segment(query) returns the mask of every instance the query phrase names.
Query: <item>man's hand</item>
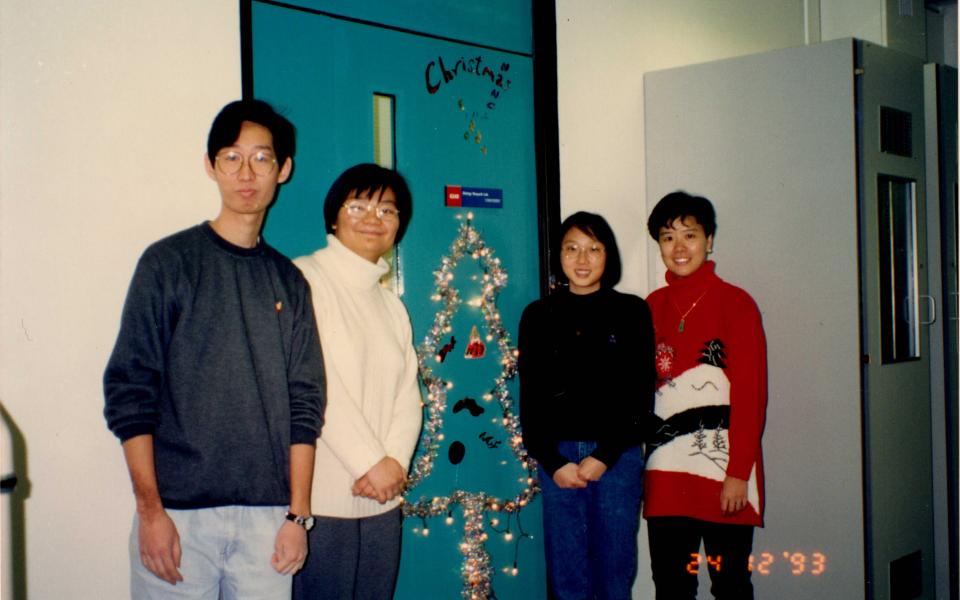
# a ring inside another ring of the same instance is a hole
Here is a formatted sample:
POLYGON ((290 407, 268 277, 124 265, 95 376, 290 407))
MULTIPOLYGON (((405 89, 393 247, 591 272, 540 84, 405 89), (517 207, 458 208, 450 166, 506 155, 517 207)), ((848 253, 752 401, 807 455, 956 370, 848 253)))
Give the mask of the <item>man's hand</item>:
POLYGON ((580 479, 587 481, 598 481, 607 469, 607 466, 601 461, 591 456, 587 456, 579 463, 578 472, 580 479))
POLYGON ((382 504, 394 498, 401 493, 406 482, 406 474, 401 465, 394 458, 386 456, 373 466, 370 470, 354 483, 352 491, 355 496, 363 496, 377 501, 382 504))
POLYGON ((579 465, 571 462, 558 469, 553 475, 553 480, 560 488, 568 489, 585 488, 588 482, 579 475, 579 465))
POLYGON ((275 542, 275 551, 271 558, 271 564, 276 571, 284 575, 292 575, 302 568, 307 556, 307 532, 303 527, 290 521, 285 521, 278 532, 275 542))
POLYGON ((140 515, 138 535, 141 563, 151 572, 159 578, 173 585, 184 580, 179 570, 181 562, 181 549, 178 532, 174 523, 167 513, 162 510, 146 516, 140 515))
POLYGON ((159 495, 154 462, 153 435, 145 434, 130 438, 123 442, 122 446, 133 486, 139 520, 138 539, 141 562, 148 570, 159 578, 173 585, 184 580, 179 570, 182 555, 179 537, 175 524, 165 510, 159 495))
POLYGON ((721 512, 726 516, 732 516, 744 509, 747 505, 747 481, 730 476, 727 476, 724 480, 720 498, 721 506, 721 512))

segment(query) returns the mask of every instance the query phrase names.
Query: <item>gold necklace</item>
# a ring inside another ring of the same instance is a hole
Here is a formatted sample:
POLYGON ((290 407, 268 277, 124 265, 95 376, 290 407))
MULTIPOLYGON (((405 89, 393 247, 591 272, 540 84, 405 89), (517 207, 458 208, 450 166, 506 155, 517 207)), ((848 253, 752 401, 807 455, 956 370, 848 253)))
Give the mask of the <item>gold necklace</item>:
MULTIPOLYGON (((681 314, 679 323, 678 328, 678 332, 683 333, 685 324, 685 319, 694 309, 700 301, 706 294, 710 290, 705 290, 693 303, 687 311, 681 314)), ((671 301, 678 313, 682 313, 675 302, 671 298, 671 301)))

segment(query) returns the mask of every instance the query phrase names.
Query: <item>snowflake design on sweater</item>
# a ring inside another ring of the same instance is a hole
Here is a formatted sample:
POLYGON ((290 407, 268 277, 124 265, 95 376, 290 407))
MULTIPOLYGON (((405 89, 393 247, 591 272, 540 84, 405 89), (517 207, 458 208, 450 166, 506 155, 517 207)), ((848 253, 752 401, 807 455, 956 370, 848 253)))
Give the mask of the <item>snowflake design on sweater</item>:
POLYGON ((659 342, 656 347, 656 353, 655 358, 658 375, 661 379, 669 378, 672 372, 675 352, 672 347, 663 342, 659 342))

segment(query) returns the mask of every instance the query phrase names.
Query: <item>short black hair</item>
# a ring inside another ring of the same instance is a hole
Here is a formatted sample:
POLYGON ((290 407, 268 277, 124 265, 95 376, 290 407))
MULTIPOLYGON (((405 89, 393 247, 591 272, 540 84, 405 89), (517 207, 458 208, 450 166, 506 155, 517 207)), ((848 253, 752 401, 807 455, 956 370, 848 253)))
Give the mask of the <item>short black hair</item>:
MULTIPOLYGON (((605 249, 605 267, 600 281, 601 287, 612 287, 619 282, 622 272, 622 265, 618 247, 614 233, 605 219, 600 215, 584 211, 579 211, 567 217, 561 224, 559 236, 560 243, 571 229, 576 228, 602 244, 605 249)), ((569 283, 567 277, 561 267, 557 272, 557 278, 560 283, 569 283)))
POLYGON ((276 112, 271 105, 263 101, 254 99, 245 99, 232 102, 223 107, 214 120, 209 131, 207 143, 207 155, 212 165, 218 152, 223 148, 231 146, 238 140, 244 120, 261 125, 270 131, 273 139, 273 145, 279 168, 282 168, 287 158, 292 158, 296 151, 296 133, 294 125, 285 117, 276 112))
POLYGON ((664 227, 670 228, 677 219, 682 221, 688 217, 693 217, 698 224, 702 226, 706 237, 714 235, 717 227, 715 211, 711 202, 706 197, 694 196, 684 191, 678 190, 665 195, 656 205, 648 218, 647 225, 650 236, 655 240, 659 240, 660 229, 664 227))
POLYGON ((395 195, 399 221, 395 243, 400 243, 408 226, 412 213, 412 196, 406 181, 399 172, 373 163, 361 163, 346 169, 332 184, 325 198, 323 210, 327 233, 334 233, 338 212, 351 193, 356 193, 362 196, 371 196, 377 192, 390 188, 395 195))

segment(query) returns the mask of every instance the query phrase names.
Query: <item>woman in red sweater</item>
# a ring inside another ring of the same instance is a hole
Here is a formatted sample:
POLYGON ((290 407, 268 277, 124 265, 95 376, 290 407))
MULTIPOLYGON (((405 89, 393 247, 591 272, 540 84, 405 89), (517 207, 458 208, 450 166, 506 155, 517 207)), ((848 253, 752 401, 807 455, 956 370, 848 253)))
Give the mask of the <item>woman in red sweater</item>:
POLYGON ((765 339, 759 310, 749 294, 717 277, 714 262, 707 259, 712 250, 716 228, 714 208, 709 200, 676 191, 662 198, 648 218, 648 232, 658 242, 668 285, 651 293, 647 300, 652 313, 655 331, 657 386, 652 433, 647 442, 644 516, 647 520, 652 568, 657 600, 695 600, 699 562, 707 562, 715 599, 753 599, 749 563, 754 527, 763 525, 763 478, 761 442, 767 396, 765 339), (702 539, 705 553, 699 553, 702 539))

